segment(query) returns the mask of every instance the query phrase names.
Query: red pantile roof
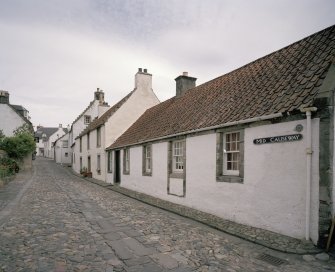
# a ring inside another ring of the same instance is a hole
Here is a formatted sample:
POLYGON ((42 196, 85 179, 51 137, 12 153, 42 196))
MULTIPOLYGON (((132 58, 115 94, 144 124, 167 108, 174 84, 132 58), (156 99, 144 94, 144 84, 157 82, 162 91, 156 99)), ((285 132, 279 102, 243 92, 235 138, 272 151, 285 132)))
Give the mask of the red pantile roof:
POLYGON ((132 91, 118 102, 106 111, 102 116, 98 118, 93 120, 76 138, 77 139, 91 131, 102 125, 119 109, 129 98, 133 93, 135 91, 132 91))
POLYGON ((116 148, 152 140, 170 135, 213 126, 260 116, 283 112, 290 112, 302 107, 311 106, 319 88, 322 84, 331 63, 335 61, 335 25, 279 50, 222 76, 189 90, 182 97, 174 97, 149 109, 122 135, 108 148, 116 148))

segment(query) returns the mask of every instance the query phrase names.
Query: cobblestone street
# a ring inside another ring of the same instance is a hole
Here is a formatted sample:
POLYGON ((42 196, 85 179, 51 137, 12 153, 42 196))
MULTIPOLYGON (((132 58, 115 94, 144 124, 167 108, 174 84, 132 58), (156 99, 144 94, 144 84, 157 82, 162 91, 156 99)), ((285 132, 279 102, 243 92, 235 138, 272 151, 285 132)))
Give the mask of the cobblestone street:
POLYGON ((215 230, 202 224, 143 203, 92 183, 73 175, 70 169, 56 164, 52 161, 38 158, 34 163, 33 175, 18 175, 16 179, 0 190, 0 271, 127 271, 131 272, 170 271, 322 271, 335 271, 335 260, 325 261, 313 260, 306 262, 301 255, 280 253, 269 249, 215 230), (282 259, 284 264, 274 265, 258 258, 263 253, 282 259))

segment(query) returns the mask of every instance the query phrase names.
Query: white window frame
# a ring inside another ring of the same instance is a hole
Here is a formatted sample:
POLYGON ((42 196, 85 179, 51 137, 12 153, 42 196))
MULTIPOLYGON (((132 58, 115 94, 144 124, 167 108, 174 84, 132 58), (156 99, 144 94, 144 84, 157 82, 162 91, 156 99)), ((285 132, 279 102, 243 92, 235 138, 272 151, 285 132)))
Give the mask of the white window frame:
POLYGON ((91 121, 91 116, 89 115, 84 115, 84 124, 86 125, 90 123, 91 121))
POLYGON ((129 148, 126 148, 124 152, 125 160, 125 172, 129 173, 130 171, 130 153, 129 148))
POLYGON ((172 172, 175 173, 183 173, 184 169, 184 156, 183 151, 184 153, 184 147, 185 141, 173 141, 172 144, 172 172))
POLYGON ((101 127, 98 127, 96 131, 97 141, 97 147, 101 147, 101 127))
POLYGON ((145 172, 147 173, 151 173, 152 169, 151 165, 152 159, 151 145, 148 145, 144 147, 145 152, 144 156, 145 154, 145 172))
POLYGON ((62 140, 62 148, 68 148, 68 140, 62 140))
POLYGON ((223 134, 223 174, 226 175, 238 176, 240 172, 239 170, 241 157, 240 156, 240 147, 241 135, 240 131, 231 131, 233 132, 228 132, 223 134), (229 154, 232 154, 232 157, 236 157, 231 159, 227 158, 230 157, 229 154), (231 166, 229 168, 228 166, 229 162, 231 166), (230 168, 238 168, 236 169, 228 169, 230 168))

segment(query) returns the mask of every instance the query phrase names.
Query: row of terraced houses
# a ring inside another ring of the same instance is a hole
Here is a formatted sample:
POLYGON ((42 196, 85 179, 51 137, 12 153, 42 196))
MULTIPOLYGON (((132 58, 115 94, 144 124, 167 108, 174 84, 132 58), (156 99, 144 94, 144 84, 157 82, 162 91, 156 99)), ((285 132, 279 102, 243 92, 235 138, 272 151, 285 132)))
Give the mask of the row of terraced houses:
POLYGON ((203 84, 196 86, 196 79, 184 73, 176 78, 176 89, 173 97, 163 102, 158 100, 152 88, 152 75, 145 69, 139 69, 135 76, 135 88, 113 106, 109 106, 104 100, 104 92, 98 89, 94 94, 94 98, 68 129, 53 142, 51 152, 57 163, 69 163, 77 174, 86 168, 93 178, 168 201, 189 207, 239 223, 272 231, 300 239, 312 240, 314 244, 322 243, 326 238, 334 211, 334 101, 335 79, 335 25, 203 84))

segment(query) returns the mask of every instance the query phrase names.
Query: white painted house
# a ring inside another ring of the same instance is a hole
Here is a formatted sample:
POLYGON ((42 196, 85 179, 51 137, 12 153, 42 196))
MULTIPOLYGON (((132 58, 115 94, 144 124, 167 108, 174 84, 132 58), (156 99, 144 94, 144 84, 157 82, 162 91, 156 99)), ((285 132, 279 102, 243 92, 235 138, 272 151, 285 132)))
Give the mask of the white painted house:
POLYGON ((335 56, 335 25, 293 44, 201 85, 195 88, 195 78, 189 77, 186 73, 176 79, 176 96, 148 110, 120 137, 107 149, 112 161, 113 183, 129 189, 137 191, 225 218, 243 224, 265 229, 300 239, 312 240, 316 244, 323 244, 334 213, 334 175, 334 124, 335 56))
POLYGON ((13 136, 16 129, 26 124, 31 130, 33 133, 33 128, 31 122, 29 121, 30 117, 29 116, 29 112, 23 107, 19 105, 14 105, 10 104, 9 99, 9 92, 2 90, 0 90, 0 128, 5 136, 13 136))
POLYGON ((74 163, 74 169, 78 174, 83 167, 88 168, 88 172, 92 172, 93 177, 103 181, 112 182, 111 165, 107 163, 111 160, 106 157, 105 149, 109 146, 124 132, 149 108, 159 103, 159 101, 152 89, 152 75, 147 72, 147 68, 142 71, 141 67, 135 76, 135 88, 127 95, 103 114, 101 117, 95 120, 76 138, 75 149, 76 154, 78 154, 74 163))
POLYGON ((80 115, 73 122, 69 132, 69 146, 71 147, 72 159, 72 168, 76 171, 76 162, 79 157, 78 147, 75 147, 75 140, 84 129, 94 120, 98 118, 104 114, 109 108, 108 102, 105 102, 104 96, 104 92, 98 88, 94 93, 94 98, 80 115))
POLYGON ((42 133, 42 141, 44 146, 43 151, 43 153, 44 157, 52 159, 56 158, 55 157, 55 144, 56 140, 63 136, 64 134, 68 133, 68 130, 67 129, 62 127, 62 124, 59 124, 59 127, 55 130, 51 130, 51 129, 48 131, 54 131, 49 135, 47 135, 46 132, 42 133))
POLYGON ((45 143, 49 138, 50 136, 56 132, 59 128, 57 127, 45 127, 38 125, 40 126, 37 126, 35 133, 36 151, 36 156, 40 156, 44 157, 44 153, 45 153, 44 149, 45 147, 45 143))
POLYGON ((69 145, 69 138, 70 136, 69 131, 62 136, 58 138, 55 142, 54 147, 55 153, 54 151, 55 157, 55 162, 60 164, 67 165, 71 165, 72 159, 72 150, 70 146, 69 145))

